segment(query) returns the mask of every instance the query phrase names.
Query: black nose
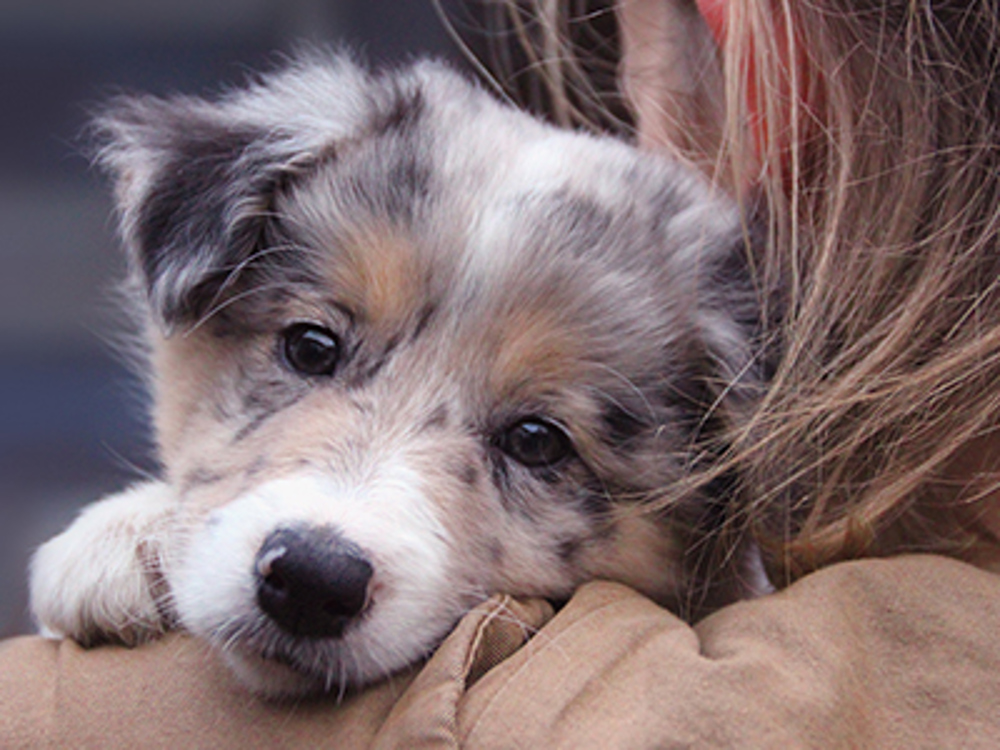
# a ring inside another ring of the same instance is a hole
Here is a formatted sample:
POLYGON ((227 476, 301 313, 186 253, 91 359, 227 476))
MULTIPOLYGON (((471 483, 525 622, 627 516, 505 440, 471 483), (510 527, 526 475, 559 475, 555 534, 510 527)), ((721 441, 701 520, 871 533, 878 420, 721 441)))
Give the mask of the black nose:
POLYGON ((317 638, 339 637, 350 620, 362 612, 367 602, 368 586, 374 570, 360 549, 346 540, 333 527, 303 527, 277 529, 265 539, 256 557, 257 601, 262 610, 284 630, 294 635, 317 638))

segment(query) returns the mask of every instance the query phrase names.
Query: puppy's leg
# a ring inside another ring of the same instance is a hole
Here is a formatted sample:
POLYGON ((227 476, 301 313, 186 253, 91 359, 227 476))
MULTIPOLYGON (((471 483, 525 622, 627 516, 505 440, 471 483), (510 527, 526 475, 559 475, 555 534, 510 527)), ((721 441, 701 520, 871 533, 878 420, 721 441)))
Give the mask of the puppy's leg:
POLYGON ((170 626, 165 606, 167 591, 161 568, 167 551, 165 545, 176 507, 176 496, 166 483, 152 482, 139 485, 87 507, 68 529, 40 547, 32 560, 30 579, 31 608, 42 633, 51 637, 68 636, 86 645, 104 641, 114 641, 134 644, 156 637, 170 626))

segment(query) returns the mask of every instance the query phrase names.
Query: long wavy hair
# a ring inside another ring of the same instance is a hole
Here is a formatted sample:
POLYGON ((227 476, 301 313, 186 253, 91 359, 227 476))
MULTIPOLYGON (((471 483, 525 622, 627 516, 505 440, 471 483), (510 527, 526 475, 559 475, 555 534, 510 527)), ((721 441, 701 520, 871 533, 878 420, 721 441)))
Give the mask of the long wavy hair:
MULTIPOLYGON (((753 208, 767 232, 757 269, 762 284, 781 286, 781 355, 769 389, 753 416, 733 428, 727 467, 737 466, 749 501, 733 512, 731 522, 752 531, 778 584, 840 559, 912 551, 937 551, 986 564, 997 562, 997 504, 989 500, 1000 484, 992 469, 1000 455, 1000 248, 1000 11, 996 0, 731 0, 726 6, 725 37, 701 80, 715 88, 702 99, 666 95, 659 104, 672 122, 685 124, 705 117, 705 100, 718 103, 713 139, 690 138, 691 128, 678 127, 670 147, 753 208)), ((507 92, 569 127, 587 126, 631 136, 632 118, 615 74, 622 46, 611 3, 592 0, 495 0, 480 7, 490 42, 482 54, 507 92)), ((691 17, 695 0, 660 0, 691 17)))

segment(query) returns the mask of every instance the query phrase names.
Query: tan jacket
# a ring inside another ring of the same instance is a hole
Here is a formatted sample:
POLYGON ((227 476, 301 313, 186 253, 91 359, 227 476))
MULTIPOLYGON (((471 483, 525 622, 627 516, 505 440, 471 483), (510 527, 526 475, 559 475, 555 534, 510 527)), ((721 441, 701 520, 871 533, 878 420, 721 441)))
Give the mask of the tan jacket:
POLYGON ((366 748, 739 748, 1000 748, 1000 577, 939 557, 913 557, 842 564, 809 576, 782 593, 729 607, 691 627, 627 588, 606 582, 587 585, 555 616, 546 603, 497 597, 471 613, 423 668, 336 703, 332 698, 283 704, 265 703, 243 692, 203 645, 179 634, 136 650, 108 647, 85 651, 73 644, 24 637, 0 644, 0 748, 366 748))

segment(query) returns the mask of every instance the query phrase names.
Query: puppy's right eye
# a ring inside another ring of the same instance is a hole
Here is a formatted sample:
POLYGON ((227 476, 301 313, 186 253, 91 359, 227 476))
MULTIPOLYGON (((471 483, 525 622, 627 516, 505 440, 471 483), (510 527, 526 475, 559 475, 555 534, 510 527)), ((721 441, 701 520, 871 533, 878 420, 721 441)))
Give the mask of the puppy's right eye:
POLYGON ((554 467, 573 453, 572 442, 563 429, 547 419, 539 417, 530 417, 521 420, 510 426, 499 436, 498 445, 506 454, 528 468, 554 467))
POLYGON ((316 324, 308 323, 295 323, 282 332, 284 360, 297 373, 308 376, 330 376, 334 374, 340 361, 342 349, 340 339, 328 329, 316 324))

